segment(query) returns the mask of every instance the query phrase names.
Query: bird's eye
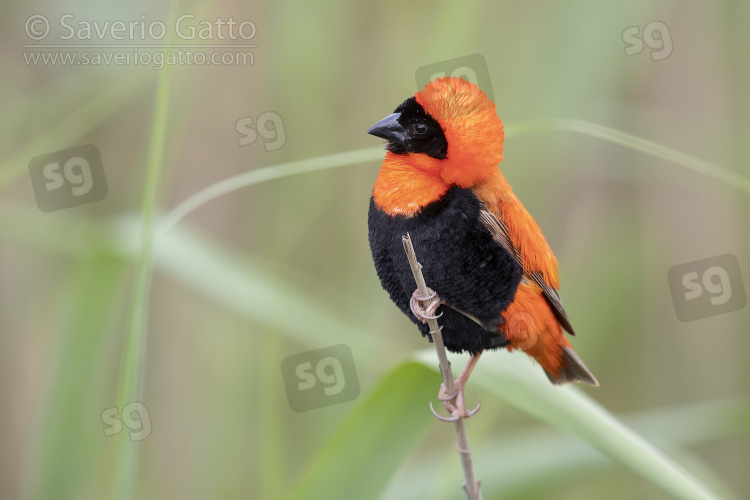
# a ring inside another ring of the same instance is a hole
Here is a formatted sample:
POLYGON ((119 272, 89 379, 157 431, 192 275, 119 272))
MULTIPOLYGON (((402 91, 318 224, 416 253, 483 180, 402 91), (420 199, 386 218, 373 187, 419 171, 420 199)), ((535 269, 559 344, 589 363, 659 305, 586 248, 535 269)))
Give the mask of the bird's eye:
POLYGON ((426 124, 419 123, 414 126, 414 130, 417 135, 423 135, 426 133, 428 128, 426 124))

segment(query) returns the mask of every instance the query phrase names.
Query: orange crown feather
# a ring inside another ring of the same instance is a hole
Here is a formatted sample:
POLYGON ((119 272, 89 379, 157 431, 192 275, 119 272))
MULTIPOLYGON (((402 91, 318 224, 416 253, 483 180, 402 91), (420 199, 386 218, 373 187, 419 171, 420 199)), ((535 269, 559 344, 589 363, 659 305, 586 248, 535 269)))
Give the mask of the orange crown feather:
POLYGON ((454 77, 443 77, 426 84, 424 89, 415 95, 416 100, 442 127, 448 144, 447 157, 443 160, 430 159, 440 163, 440 175, 446 183, 466 188, 484 180, 497 170, 498 163, 502 161, 504 134, 503 124, 497 115, 495 105, 476 85, 465 80, 454 77))

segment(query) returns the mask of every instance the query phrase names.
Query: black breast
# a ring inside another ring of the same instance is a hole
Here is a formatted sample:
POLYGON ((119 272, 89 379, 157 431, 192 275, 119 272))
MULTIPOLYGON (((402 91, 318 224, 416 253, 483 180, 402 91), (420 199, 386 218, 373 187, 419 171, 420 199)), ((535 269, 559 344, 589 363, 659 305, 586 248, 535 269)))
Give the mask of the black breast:
POLYGON ((371 198, 369 213, 369 240, 375 266, 382 285, 396 305, 427 335, 430 328, 415 319, 409 308, 409 302, 416 285, 403 248, 402 236, 409 232, 426 282, 446 303, 479 319, 485 326, 480 325, 444 304, 438 310, 442 315, 438 321, 443 327, 443 336, 446 347, 453 352, 470 352, 503 347, 508 343, 496 327, 502 313, 512 301, 522 275, 521 267, 503 247, 495 241, 489 231, 478 219, 482 204, 471 190, 453 187, 439 200, 426 206, 415 216, 392 216, 380 209, 371 198))

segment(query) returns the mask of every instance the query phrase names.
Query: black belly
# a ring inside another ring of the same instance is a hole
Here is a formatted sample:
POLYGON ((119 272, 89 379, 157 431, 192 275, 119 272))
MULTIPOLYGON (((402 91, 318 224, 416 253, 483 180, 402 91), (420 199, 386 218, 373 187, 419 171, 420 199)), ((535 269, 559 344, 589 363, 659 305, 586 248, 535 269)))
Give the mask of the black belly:
POLYGON ((416 285, 403 248, 402 236, 409 232, 426 282, 446 303, 479 319, 483 327, 450 307, 443 305, 438 310, 442 315, 439 319, 446 348, 454 352, 473 352, 504 347, 508 342, 497 329, 498 319, 514 298, 522 273, 521 267, 507 251, 495 241, 489 231, 478 219, 482 203, 471 190, 453 187, 439 200, 424 207, 416 216, 411 217, 387 215, 371 199, 369 213, 369 240, 375 266, 382 285, 393 301, 419 328, 423 335, 428 336, 429 326, 418 321, 410 311, 409 302, 416 285))

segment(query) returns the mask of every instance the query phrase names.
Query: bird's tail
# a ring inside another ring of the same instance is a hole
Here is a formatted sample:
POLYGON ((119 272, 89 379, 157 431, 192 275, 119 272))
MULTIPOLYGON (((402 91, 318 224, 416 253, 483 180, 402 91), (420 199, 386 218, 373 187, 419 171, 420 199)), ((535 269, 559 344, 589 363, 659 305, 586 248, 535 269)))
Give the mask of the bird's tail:
MULTIPOLYGON (((541 365, 551 382, 557 385, 579 381, 585 382, 595 386, 599 385, 597 379, 586 366, 574 350, 564 335, 558 324, 558 328, 540 332, 534 345, 521 345, 517 347, 533 358, 541 365)), ((508 349, 513 349, 513 342, 508 349)))
POLYGON ((574 350, 569 346, 562 346, 562 358, 555 370, 549 370, 545 367, 545 372, 549 379, 555 384, 561 384, 579 381, 585 382, 595 386, 600 386, 596 378, 586 366, 574 350))

